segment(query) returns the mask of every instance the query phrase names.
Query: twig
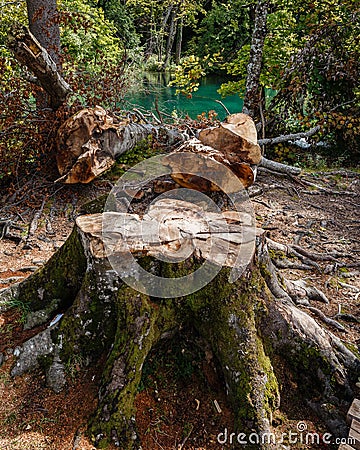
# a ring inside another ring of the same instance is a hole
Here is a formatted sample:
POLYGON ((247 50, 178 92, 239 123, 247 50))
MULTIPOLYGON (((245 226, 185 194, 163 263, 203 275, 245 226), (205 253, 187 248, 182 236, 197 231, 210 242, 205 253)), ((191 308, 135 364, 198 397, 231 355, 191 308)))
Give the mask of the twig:
MULTIPOLYGON (((156 97, 155 100, 155 107, 156 111, 158 114, 161 125, 162 124, 164 123, 162 115, 160 111, 158 101, 158 97, 156 97)), ((154 120, 156 116, 154 114, 154 120)))
POLYGON ((138 108, 133 108, 133 112, 142 120, 146 123, 150 123, 148 121, 142 113, 142 112, 137 109, 138 108))
POLYGON ((190 430, 189 433, 185 437, 182 442, 182 443, 178 445, 177 450, 182 450, 185 444, 189 438, 191 433, 192 433, 194 426, 192 425, 190 430))
POLYGON ((41 205, 40 209, 36 211, 32 220, 30 223, 28 233, 25 240, 24 248, 25 248, 29 245, 29 241, 31 237, 33 237, 38 227, 38 222, 42 214, 46 201, 45 197, 41 205))
POLYGON ((229 116, 231 114, 227 107, 219 100, 214 100, 221 105, 224 109, 229 116))

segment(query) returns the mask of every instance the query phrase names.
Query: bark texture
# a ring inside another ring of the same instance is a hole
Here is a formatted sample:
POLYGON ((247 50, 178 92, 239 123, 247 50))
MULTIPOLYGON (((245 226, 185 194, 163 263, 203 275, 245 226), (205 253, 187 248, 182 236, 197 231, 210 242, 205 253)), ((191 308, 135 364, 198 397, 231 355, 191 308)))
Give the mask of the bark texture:
POLYGON ((60 46, 60 36, 59 21, 56 0, 27 0, 26 3, 27 7, 29 27, 31 32, 40 43, 42 47, 46 49, 49 55, 54 62, 59 70, 61 69, 60 46))
POLYGON ((37 81, 48 95, 50 102, 50 106, 55 110, 64 103, 68 94, 70 93, 71 88, 61 76, 59 72, 56 64, 47 51, 27 28, 20 25, 15 25, 8 39, 8 46, 12 51, 19 62, 27 67, 35 76, 37 81))
POLYGON ((259 117, 259 113, 261 100, 260 77, 262 66, 263 49, 267 31, 267 18, 269 6, 269 2, 266 0, 259 0, 256 7, 254 28, 252 36, 249 62, 247 68, 247 73, 243 112, 254 118, 259 117))

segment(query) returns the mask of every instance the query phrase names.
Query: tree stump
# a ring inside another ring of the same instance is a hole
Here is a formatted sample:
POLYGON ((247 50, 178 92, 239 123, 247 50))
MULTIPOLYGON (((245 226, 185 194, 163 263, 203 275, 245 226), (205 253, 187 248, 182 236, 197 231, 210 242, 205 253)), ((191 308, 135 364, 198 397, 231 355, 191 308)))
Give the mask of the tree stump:
POLYGON ((172 196, 158 199, 143 213, 113 211, 79 216, 73 231, 66 242, 45 265, 26 280, 0 293, 0 310, 4 310, 10 298, 26 303, 30 311, 24 327, 31 328, 41 324, 49 326, 14 351, 17 359, 11 374, 15 376, 40 366, 45 370, 48 386, 58 392, 66 385, 66 364, 75 357, 84 366, 98 363, 101 358, 106 358, 99 388, 98 406, 89 424, 89 432, 97 446, 102 446, 111 441, 121 449, 137 449, 141 447, 136 426, 134 401, 141 378, 143 365, 150 351, 161 340, 190 324, 210 346, 220 364, 235 417, 234 431, 245 432, 252 430, 265 437, 255 448, 271 448, 267 437, 271 431, 272 412, 278 408, 280 399, 277 379, 279 358, 292 372, 304 395, 336 435, 344 435, 346 429, 345 418, 340 415, 341 406, 352 399, 351 383, 359 374, 359 360, 340 340, 297 307, 288 294, 279 287, 275 291, 267 240, 261 231, 255 231, 250 239, 248 230, 254 225, 249 214, 241 211, 211 210, 172 196), (323 409, 324 403, 331 403, 333 408, 323 409), (150 281, 142 276, 143 271, 150 275, 150 281), (241 266, 241 272, 232 272, 241 266))

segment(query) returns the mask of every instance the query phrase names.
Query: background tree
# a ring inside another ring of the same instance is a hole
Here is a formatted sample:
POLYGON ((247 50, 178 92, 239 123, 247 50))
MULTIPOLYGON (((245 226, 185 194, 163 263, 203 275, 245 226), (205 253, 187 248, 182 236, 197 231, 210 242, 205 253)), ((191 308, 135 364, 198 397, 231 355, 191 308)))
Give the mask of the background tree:
POLYGON ((47 51, 59 69, 61 68, 60 43, 60 38, 59 17, 56 0, 27 0, 26 2, 28 17, 29 28, 32 33, 40 43, 47 51))

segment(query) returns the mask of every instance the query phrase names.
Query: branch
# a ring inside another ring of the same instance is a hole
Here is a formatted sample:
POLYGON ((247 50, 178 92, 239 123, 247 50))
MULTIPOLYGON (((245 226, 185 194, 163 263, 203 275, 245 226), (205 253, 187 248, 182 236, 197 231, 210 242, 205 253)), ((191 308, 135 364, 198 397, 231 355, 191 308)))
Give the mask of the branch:
POLYGON ((277 137, 273 138, 269 138, 261 139, 258 140, 258 143, 260 146, 265 145, 271 145, 289 141, 290 140, 295 140, 306 137, 309 137, 315 134, 320 130, 320 126, 316 126, 306 132, 301 132, 293 134, 285 135, 281 135, 277 137))
POLYGON ((270 160, 264 157, 262 157, 261 162, 260 160, 259 166, 269 170, 273 172, 282 173, 284 173, 290 175, 298 175, 301 173, 301 169, 297 167, 291 166, 285 164, 270 160))
POLYGON ((28 28, 22 25, 15 24, 10 33, 8 39, 8 47, 14 54, 17 60, 28 68, 35 76, 41 86, 49 96, 50 100, 50 104, 53 109, 56 109, 64 103, 68 94, 71 92, 71 88, 61 76, 58 71, 55 63, 51 58, 48 53, 31 33, 28 28))

